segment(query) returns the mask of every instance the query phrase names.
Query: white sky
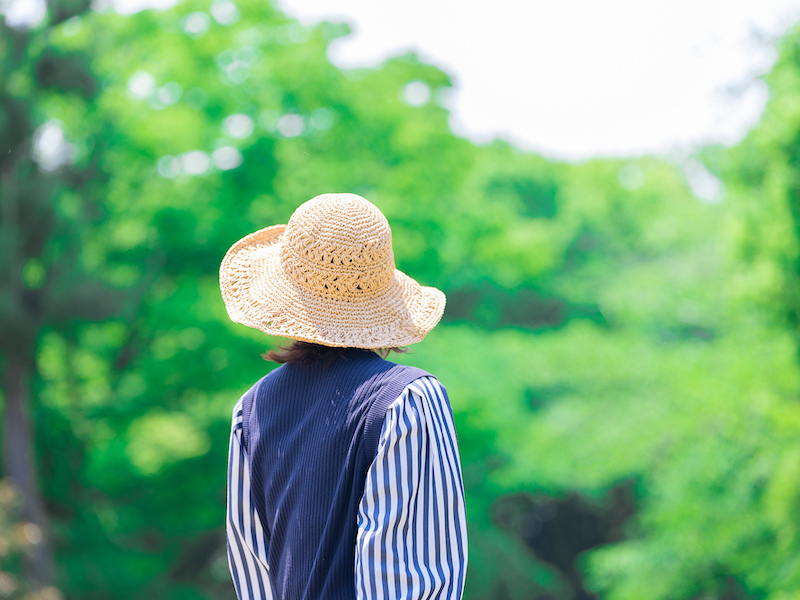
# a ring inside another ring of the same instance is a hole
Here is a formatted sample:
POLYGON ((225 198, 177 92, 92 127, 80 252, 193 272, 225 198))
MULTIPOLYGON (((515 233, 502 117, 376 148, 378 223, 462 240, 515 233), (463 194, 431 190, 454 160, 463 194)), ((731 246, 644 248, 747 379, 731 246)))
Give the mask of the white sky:
MULTIPOLYGON (((447 99, 455 132, 481 142, 502 136, 523 148, 559 158, 578 159, 599 155, 633 155, 645 153, 669 153, 683 158, 697 145, 713 142, 735 143, 757 120, 768 93, 757 77, 768 70, 775 59, 771 41, 800 19, 800 0, 492 0, 407 0, 391 2, 374 0, 277 0, 283 10, 307 25, 325 20, 349 22, 354 33, 333 43, 328 56, 340 67, 374 66, 394 55, 411 51, 450 74, 456 86, 447 99)), ((0 0, 7 17, 19 12, 23 21, 44 10, 44 0, 0 0)), ((94 0, 113 3, 122 12, 173 4, 176 0, 94 0)))
POLYGON ((482 141, 501 136, 524 148, 555 157, 577 159, 597 155, 624 155, 654 152, 684 155, 694 146, 710 142, 734 143, 755 123, 766 99, 766 90, 756 77, 768 70, 775 58, 769 41, 800 19, 800 0, 526 0, 406 0, 397 3, 372 0, 278 0, 285 12, 307 24, 325 20, 350 22, 354 34, 333 42, 329 58, 341 67, 373 66, 394 55, 412 50, 452 75, 456 86, 448 102, 455 132, 482 141))

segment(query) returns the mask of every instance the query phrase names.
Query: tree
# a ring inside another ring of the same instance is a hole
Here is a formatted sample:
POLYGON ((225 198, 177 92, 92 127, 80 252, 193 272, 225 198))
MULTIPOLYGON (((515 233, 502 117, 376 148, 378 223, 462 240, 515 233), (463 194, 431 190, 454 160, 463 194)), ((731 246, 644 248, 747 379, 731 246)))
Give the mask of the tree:
POLYGON ((88 11, 89 2, 50 1, 44 21, 31 28, 12 28, 0 21, 2 68, 0 92, 0 135, 3 150, 0 154, 0 189, 2 193, 0 220, 0 248, 4 257, 0 287, 0 352, 2 356, 4 409, 4 471, 21 494, 22 518, 39 531, 41 540, 34 545, 28 567, 31 579, 44 586, 54 579, 49 535, 37 479, 36 460, 29 416, 33 408, 31 385, 37 371, 36 354, 43 330, 52 326, 68 330, 76 320, 102 320, 121 313, 126 296, 86 266, 81 254, 88 237, 103 220, 104 175, 97 165, 103 152, 100 144, 90 153, 67 142, 61 125, 48 116, 48 106, 56 95, 76 109, 89 111, 99 85, 89 67, 90 51, 61 51, 55 48, 51 39, 62 24, 88 11))
MULTIPOLYGON (((774 597, 797 589, 795 528, 797 443, 793 431, 798 374, 791 332, 798 242, 791 215, 795 183, 793 105, 797 66, 790 37, 774 76, 775 98, 761 125, 739 149, 706 151, 707 162, 729 189, 725 202, 709 205, 692 196, 682 165, 656 157, 562 163, 520 151, 501 140, 481 147, 453 136, 439 98, 450 84, 446 74, 408 54, 374 68, 341 71, 327 62, 326 47, 347 28, 327 23, 305 28, 259 0, 199 2, 123 17, 109 11, 72 14, 52 3, 46 21, 30 31, 14 30, 1 37, 3 138, 2 231, 6 270, 0 301, 3 368, 25 384, 3 389, 6 411, 26 401, 37 438, 35 462, 54 541, 58 584, 70 598, 230 598, 223 530, 225 461, 231 409, 237 397, 270 367, 257 357, 272 340, 229 322, 217 289, 218 264, 228 247, 246 233, 287 219, 300 202, 326 191, 354 191, 376 201, 392 222, 399 268, 448 294, 446 319, 408 359, 438 375, 449 389, 457 421, 468 500, 471 555, 469 598, 617 598, 774 597), (62 154, 43 154, 47 135, 59 142, 62 154)), ((6 446, 22 428, 14 411, 4 416, 6 446)))

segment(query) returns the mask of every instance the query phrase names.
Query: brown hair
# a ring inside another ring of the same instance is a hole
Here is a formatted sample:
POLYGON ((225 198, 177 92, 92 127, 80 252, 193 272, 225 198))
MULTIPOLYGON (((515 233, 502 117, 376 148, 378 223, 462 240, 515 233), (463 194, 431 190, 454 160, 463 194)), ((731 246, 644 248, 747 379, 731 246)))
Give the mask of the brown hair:
MULTIPOLYGON (((307 364, 319 360, 329 363, 344 357, 345 348, 324 346, 303 341, 293 340, 288 346, 272 349, 262 355, 265 360, 282 364, 307 364)), ((375 352, 385 359, 391 352, 400 353, 406 353, 409 349, 402 346, 382 349, 372 350, 361 349, 365 352, 375 352)))

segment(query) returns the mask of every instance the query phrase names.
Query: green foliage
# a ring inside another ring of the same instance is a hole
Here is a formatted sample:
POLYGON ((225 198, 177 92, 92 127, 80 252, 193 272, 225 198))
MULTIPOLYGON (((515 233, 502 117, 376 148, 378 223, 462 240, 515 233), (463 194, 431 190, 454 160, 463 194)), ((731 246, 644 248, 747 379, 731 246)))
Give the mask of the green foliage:
MULTIPOLYGON (((707 148, 701 156, 727 187, 724 203, 704 204, 692 195, 680 165, 657 157, 565 163, 525 153, 500 140, 481 147, 452 135, 440 97, 451 84, 447 75, 409 53, 372 69, 338 70, 325 58, 328 45, 347 28, 327 23, 306 29, 260 0, 197 2, 129 16, 86 11, 85 3, 53 3, 46 21, 30 32, 4 29, 0 41, 0 137, 11 158, 2 155, 2 250, 0 350, 6 370, 22 348, 30 354, 36 458, 56 560, 56 582, 67 598, 231 598, 224 546, 225 467, 231 408, 240 394, 270 368, 258 355, 275 340, 229 322, 216 287, 219 262, 229 246, 246 233, 287 219, 298 203, 326 191, 356 191, 377 203, 392 223, 398 268, 448 294, 446 320, 413 352, 398 358, 434 372, 448 388, 457 423, 468 506, 471 560, 467 583, 468 598, 677 598, 793 598, 800 592, 800 534, 795 519, 800 498, 798 319, 800 135, 800 31, 781 41, 779 62, 767 79, 772 97, 760 124, 735 148, 707 148), (69 145, 69 159, 49 169, 32 142, 48 123, 58 123, 69 145), (407 102, 408 85, 431 92, 423 103, 407 102)), ((12 526, 1 520, 0 549, 12 526)), ((24 577, 17 559, 7 567, 24 577)))

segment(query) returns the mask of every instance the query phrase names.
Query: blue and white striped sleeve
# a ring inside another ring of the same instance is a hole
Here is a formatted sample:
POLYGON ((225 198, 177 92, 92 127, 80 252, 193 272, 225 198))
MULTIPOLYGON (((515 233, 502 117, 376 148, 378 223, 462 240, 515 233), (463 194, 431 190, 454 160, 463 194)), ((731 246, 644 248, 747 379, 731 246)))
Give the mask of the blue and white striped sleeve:
POLYGON ((260 518, 251 501, 249 460, 242 444, 242 399, 234 406, 228 463, 227 508, 226 529, 229 566, 238 600, 272 600, 273 596, 269 579, 269 568, 267 562, 267 546, 260 518))
POLYGON ((355 565, 357 600, 419 600, 435 598, 439 600, 459 600, 462 594, 467 564, 467 541, 463 486, 455 430, 446 391, 434 377, 423 377, 412 382, 388 409, 378 446, 377 455, 368 472, 363 496, 359 505, 355 565))

